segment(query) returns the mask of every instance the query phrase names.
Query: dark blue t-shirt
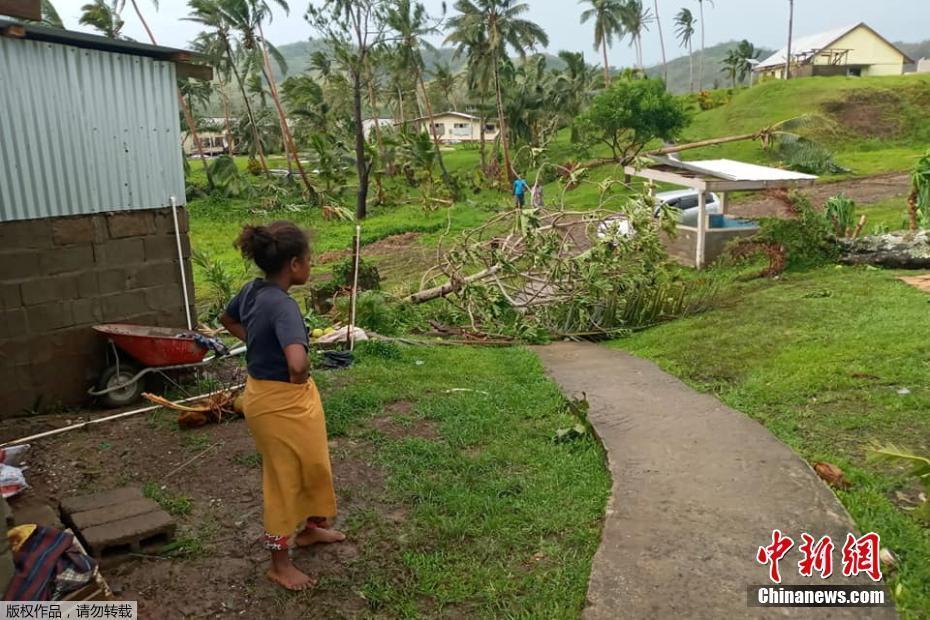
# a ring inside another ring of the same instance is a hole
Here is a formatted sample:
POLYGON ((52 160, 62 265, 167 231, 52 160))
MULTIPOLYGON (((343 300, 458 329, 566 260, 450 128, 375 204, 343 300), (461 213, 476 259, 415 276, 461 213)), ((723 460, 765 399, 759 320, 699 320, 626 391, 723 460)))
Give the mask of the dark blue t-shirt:
POLYGON ((277 285, 257 278, 246 285, 227 305, 226 314, 244 326, 247 338, 247 366, 249 375, 255 379, 290 382, 290 375, 284 351, 285 346, 296 344, 309 345, 308 332, 296 301, 277 285))

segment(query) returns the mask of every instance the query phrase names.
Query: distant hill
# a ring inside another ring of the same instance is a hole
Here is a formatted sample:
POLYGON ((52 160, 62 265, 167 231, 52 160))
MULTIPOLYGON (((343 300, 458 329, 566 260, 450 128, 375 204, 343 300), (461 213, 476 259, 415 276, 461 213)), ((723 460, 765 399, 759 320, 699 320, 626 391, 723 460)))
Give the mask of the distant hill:
MULTIPOLYGON (((735 48, 739 41, 730 41, 706 48, 703 89, 710 89, 721 87, 729 86, 729 77, 723 73, 723 62, 729 50, 735 48)), ((689 76, 689 57, 686 55, 669 61, 669 72, 668 87, 674 93, 679 94, 688 92, 690 87, 689 76)), ((696 89, 700 90, 698 83, 700 70, 701 49, 694 49, 694 76, 696 89)), ((663 69, 661 64, 646 69, 648 76, 663 76, 663 69)), ((756 48, 760 51, 759 58, 761 59, 771 55, 776 51, 765 48, 756 48)))
POLYGON ((927 40, 920 43, 910 43, 896 42, 895 45, 897 46, 915 61, 918 61, 923 58, 930 58, 930 40, 927 40))
MULTIPOLYGON (((319 41, 309 40, 282 45, 277 48, 285 59, 288 68, 287 75, 294 75, 304 72, 309 66, 309 61, 311 54, 317 51, 326 49, 326 45, 319 41)), ((454 59, 454 52, 453 48, 438 48, 423 51, 427 75, 437 64, 450 66, 455 73, 465 68, 465 58, 454 59)), ((566 66, 563 61, 556 56, 550 54, 546 54, 548 68, 560 70, 566 66)), ((276 78, 280 80, 282 75, 276 73, 276 78)))

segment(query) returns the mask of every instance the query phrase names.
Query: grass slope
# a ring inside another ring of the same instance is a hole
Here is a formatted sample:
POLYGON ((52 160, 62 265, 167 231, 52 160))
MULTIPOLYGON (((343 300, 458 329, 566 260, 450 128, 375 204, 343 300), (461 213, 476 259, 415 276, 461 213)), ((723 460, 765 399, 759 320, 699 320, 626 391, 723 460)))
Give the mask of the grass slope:
MULTIPOLYGON (((737 90, 729 104, 696 115, 683 140, 688 141, 748 133, 806 114, 823 115, 834 124, 830 131, 819 130, 816 137, 835 151, 839 162, 861 175, 908 169, 925 150, 930 139, 930 75, 869 78, 808 78, 789 81, 770 81, 751 88, 737 90)), ((775 156, 762 150, 758 143, 741 142, 687 152, 686 159, 700 159, 722 157, 771 163, 775 156)))
POLYGON ((400 524, 377 512, 351 514, 347 525, 350 538, 355 530, 380 531, 384 539, 362 548, 357 578, 348 583, 323 583, 320 587, 360 589, 377 617, 508 617, 577 618, 583 608, 591 560, 599 542, 601 521, 611 485, 600 448, 592 436, 559 446, 551 440, 556 430, 573 424, 557 387, 545 378, 537 357, 525 349, 436 348, 403 350, 398 357, 361 353, 359 365, 342 374, 322 373, 317 377, 324 397, 330 436, 372 444, 371 461, 387 470, 387 501, 403 506, 407 514, 400 524), (401 401, 410 405, 410 411, 394 419, 403 425, 436 428, 436 439, 428 439, 412 433, 385 434, 369 424, 373 418, 384 416, 384 406, 401 401))
POLYGON ((900 609, 906 618, 923 618, 930 607, 930 531, 919 526, 895 501, 895 491, 914 493, 914 485, 900 469, 876 465, 868 459, 868 448, 873 444, 896 443, 926 454, 930 440, 930 392, 926 379, 930 345, 920 335, 929 329, 928 296, 895 280, 895 273, 880 270, 831 267, 800 274, 788 274, 781 282, 757 281, 732 287, 730 301, 718 310, 658 327, 613 344, 651 360, 700 390, 717 394, 725 403, 755 418, 807 460, 833 462, 845 470, 854 487, 837 493, 862 531, 878 531, 885 545, 900 558, 900 570, 889 579, 900 609), (909 394, 899 395, 900 388, 908 388, 909 394))

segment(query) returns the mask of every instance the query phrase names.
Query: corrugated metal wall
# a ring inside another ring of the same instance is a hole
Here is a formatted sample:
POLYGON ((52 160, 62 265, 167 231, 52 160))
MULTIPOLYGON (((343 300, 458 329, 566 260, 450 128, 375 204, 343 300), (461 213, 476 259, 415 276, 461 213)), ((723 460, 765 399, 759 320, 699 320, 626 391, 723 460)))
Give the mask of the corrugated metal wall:
POLYGON ((0 221, 5 221, 163 207, 169 204, 169 196, 176 195, 179 205, 185 202, 175 71, 173 63, 146 58, 21 39, 0 37, 0 221))

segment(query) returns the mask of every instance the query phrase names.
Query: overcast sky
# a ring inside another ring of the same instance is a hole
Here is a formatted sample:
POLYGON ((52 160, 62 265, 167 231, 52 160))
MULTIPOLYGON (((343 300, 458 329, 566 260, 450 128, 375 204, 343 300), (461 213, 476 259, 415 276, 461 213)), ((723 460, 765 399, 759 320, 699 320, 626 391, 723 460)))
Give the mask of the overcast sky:
MULTIPOLYGON (((916 42, 930 38, 930 0, 795 0, 795 37, 805 36, 864 21, 890 40, 916 42)), ((716 0, 713 8, 707 0, 705 6, 707 46, 730 40, 746 38, 756 45, 776 49, 784 46, 787 38, 788 0, 716 0)), ((549 51, 554 53, 561 49, 584 50, 593 63, 602 58, 592 50, 592 24, 579 24, 579 15, 583 9, 575 0, 525 0, 531 9, 526 16, 543 27, 550 37, 549 51)), ((138 0, 160 44, 184 48, 199 30, 197 24, 183 20, 187 12, 187 0, 160 0, 157 12, 151 0, 138 0)), ((290 0, 290 15, 278 11, 265 33, 276 45, 304 40, 313 35, 303 17, 307 4, 306 0, 290 0)), ((682 55, 674 38, 671 18, 685 5, 698 13, 698 0, 657 0, 670 59, 682 55)), ((67 28, 82 29, 78 23, 80 8, 89 0, 53 0, 67 28)), ((657 64, 661 59, 657 31, 654 23, 644 38, 644 57, 647 65, 657 64)), ((614 46, 608 55, 613 66, 633 65, 634 55, 626 40, 614 46)), ((128 4, 124 12, 126 36, 146 42, 145 34, 128 4)), ((442 0, 424 0, 427 7, 437 16, 441 10, 442 0)))

